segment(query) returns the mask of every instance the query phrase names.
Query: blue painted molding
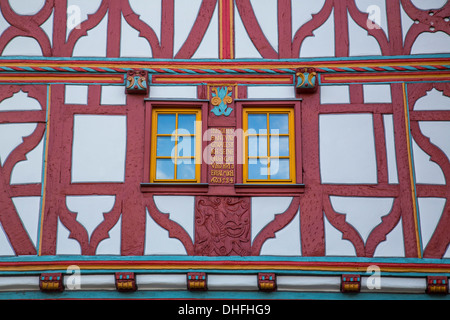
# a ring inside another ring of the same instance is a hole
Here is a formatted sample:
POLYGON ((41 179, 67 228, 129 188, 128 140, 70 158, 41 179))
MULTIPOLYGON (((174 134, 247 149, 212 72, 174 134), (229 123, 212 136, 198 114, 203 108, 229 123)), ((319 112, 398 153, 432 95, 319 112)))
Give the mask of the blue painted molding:
POLYGON ((155 255, 133 256, 105 255, 88 256, 76 255, 48 255, 36 256, 29 255, 25 256, 0 256, 0 262, 47 262, 80 261, 94 262, 99 261, 115 261, 119 262, 132 261, 202 261, 206 262, 211 261, 254 261, 258 262, 275 261, 310 262, 343 262, 366 263, 400 263, 435 264, 448 264, 450 267, 450 258, 437 259, 429 258, 376 257, 372 258, 364 257, 339 257, 335 256, 331 257, 275 256, 198 256, 176 255, 155 255))
MULTIPOLYGON (((0 292, 0 300, 23 299, 118 299, 122 300, 131 299, 162 299, 166 300, 171 299, 190 299, 200 300, 223 299, 240 300, 244 299, 257 300, 296 300, 300 299, 309 300, 441 300, 446 301, 450 300, 450 295, 444 295, 440 296, 436 295, 399 293, 366 293, 348 294, 328 292, 285 292, 281 291, 271 292, 249 291, 245 292, 241 291, 208 291, 202 292, 180 291, 155 291, 139 290, 132 293, 123 293, 115 291, 97 291, 89 290, 85 291, 77 290, 66 290, 61 293, 48 293, 37 291, 7 292, 0 292)), ((222 302, 225 304, 231 305, 233 302, 222 302)), ((248 304, 255 304, 253 301, 248 304)), ((179 304, 184 306, 184 302, 179 304)))

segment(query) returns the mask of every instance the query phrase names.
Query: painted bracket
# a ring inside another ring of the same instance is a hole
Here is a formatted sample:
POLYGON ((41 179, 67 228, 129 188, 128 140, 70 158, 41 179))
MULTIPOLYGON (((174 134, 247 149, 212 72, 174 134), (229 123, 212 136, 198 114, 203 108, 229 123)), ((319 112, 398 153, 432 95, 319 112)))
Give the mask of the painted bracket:
POLYGON ((132 292, 137 290, 135 275, 133 272, 116 272, 115 275, 115 283, 117 291, 122 292, 132 292))
POLYGON ((258 273, 258 286, 261 291, 275 291, 277 287, 276 279, 276 275, 273 273, 258 273))
POLYGON ((360 292, 361 286, 361 278, 359 274, 344 274, 342 275, 341 276, 341 292, 346 293, 356 293, 360 292))
POLYGON ((206 273, 202 272, 190 272, 188 273, 187 274, 187 289, 191 291, 206 291, 207 289, 207 284, 206 277, 207 279, 206 273))
POLYGON ((42 292, 62 292, 64 289, 63 281, 63 277, 61 273, 44 273, 40 275, 39 280, 39 287, 42 292))
POLYGON ((430 294, 447 294, 449 289, 448 284, 448 277, 442 276, 427 276, 427 287, 426 292, 430 294))
POLYGON ((148 94, 149 92, 149 87, 148 72, 144 70, 129 70, 128 72, 127 70, 126 81, 126 93, 129 94, 148 94))
POLYGON ((316 91, 318 87, 318 75, 315 68, 311 67, 304 67, 300 68, 297 68, 296 71, 295 84, 295 88, 297 93, 310 93, 316 91))

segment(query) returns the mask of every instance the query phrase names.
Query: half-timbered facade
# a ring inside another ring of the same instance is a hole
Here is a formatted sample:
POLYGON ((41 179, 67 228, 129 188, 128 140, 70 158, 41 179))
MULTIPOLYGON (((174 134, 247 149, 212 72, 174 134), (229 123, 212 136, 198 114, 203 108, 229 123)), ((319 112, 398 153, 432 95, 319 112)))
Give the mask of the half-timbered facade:
POLYGON ((444 0, 94 0, 0 0, 0 298, 241 298, 286 299, 309 298, 345 299, 354 297, 376 299, 404 298, 418 299, 447 298, 450 267, 450 5, 444 0))

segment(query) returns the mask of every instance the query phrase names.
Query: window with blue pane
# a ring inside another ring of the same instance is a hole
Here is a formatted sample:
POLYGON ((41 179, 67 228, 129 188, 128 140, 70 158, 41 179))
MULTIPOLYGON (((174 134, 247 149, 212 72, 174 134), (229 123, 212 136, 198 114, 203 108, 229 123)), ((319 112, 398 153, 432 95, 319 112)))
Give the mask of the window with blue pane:
POLYGON ((201 143, 199 139, 201 135, 200 120, 200 110, 170 109, 153 109, 152 122, 152 142, 151 165, 151 182, 199 182, 200 174, 200 167, 198 159, 200 155, 200 147, 201 143))
POLYGON ((244 109, 243 123, 245 134, 244 148, 245 160, 243 174, 244 174, 243 181, 247 183, 295 183, 295 171, 294 120, 294 114, 293 109, 287 108, 252 108, 244 109))

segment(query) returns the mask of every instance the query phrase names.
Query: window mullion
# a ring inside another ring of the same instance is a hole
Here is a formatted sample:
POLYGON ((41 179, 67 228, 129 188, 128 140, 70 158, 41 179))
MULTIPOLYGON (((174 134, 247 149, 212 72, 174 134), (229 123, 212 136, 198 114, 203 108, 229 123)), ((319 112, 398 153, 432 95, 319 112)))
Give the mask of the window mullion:
POLYGON ((270 180, 270 158, 271 154, 270 153, 270 125, 269 123, 270 113, 267 113, 267 164, 268 180, 270 180))
POLYGON ((178 120, 179 112, 175 113, 175 146, 174 159, 171 160, 174 162, 174 179, 177 180, 177 173, 178 147, 178 120))

